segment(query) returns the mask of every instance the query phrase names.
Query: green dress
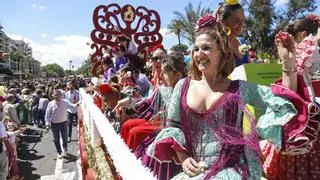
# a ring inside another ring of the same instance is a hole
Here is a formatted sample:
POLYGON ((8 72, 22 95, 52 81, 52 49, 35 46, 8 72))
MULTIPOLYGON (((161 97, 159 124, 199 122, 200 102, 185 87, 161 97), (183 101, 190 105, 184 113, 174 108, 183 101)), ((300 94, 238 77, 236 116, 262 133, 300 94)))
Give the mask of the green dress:
POLYGON ((285 124, 297 113, 292 103, 283 98, 273 95, 269 87, 252 84, 245 81, 233 81, 228 90, 210 109, 204 112, 196 112, 188 106, 186 98, 188 88, 191 80, 187 78, 178 82, 174 90, 168 114, 168 127, 162 130, 147 150, 147 154, 160 162, 172 162, 175 151, 182 151, 187 153, 198 162, 202 161, 207 167, 205 171, 197 176, 193 177, 189 177, 186 173, 182 172, 176 175, 173 179, 177 180, 186 179, 231 179, 233 180, 246 178, 249 179, 261 179, 262 171, 259 150, 258 140, 265 139, 273 143, 280 149, 282 145, 282 133, 281 128, 285 124), (262 114, 255 124, 252 125, 251 133, 243 134, 243 117, 245 109, 245 104, 249 104, 255 107, 259 114, 262 114))

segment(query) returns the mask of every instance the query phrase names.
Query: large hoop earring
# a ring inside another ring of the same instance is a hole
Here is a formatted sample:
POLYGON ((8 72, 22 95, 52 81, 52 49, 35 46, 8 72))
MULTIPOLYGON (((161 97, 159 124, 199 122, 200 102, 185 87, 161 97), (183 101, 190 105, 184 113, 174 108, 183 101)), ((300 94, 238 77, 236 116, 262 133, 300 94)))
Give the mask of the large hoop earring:
POLYGON ((225 25, 224 30, 229 37, 231 34, 231 28, 227 26, 226 27, 225 25))

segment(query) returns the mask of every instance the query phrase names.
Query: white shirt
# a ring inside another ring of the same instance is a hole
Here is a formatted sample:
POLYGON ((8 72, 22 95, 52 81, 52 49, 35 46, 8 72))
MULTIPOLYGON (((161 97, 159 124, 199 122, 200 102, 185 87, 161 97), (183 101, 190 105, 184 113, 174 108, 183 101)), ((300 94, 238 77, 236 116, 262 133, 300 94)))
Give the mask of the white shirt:
POLYGON ((16 141, 16 137, 20 132, 20 130, 16 130, 18 131, 10 132, 12 131, 7 131, 8 139, 8 141, 11 143, 9 144, 14 144, 16 141))
POLYGON ((128 53, 133 54, 131 55, 136 55, 138 52, 137 48, 133 41, 130 41, 128 45, 128 53))
MULTIPOLYGON (((70 103, 74 104, 78 103, 78 102, 80 99, 80 95, 78 90, 76 90, 70 91, 70 90, 66 92, 65 95, 65 100, 66 100, 70 103)), ((69 108, 68 111, 68 112, 73 113, 77 113, 78 111, 77 112, 77 107, 73 107, 73 106, 69 108)))
POLYGON ((40 98, 39 101, 38 109, 41 110, 46 110, 47 106, 49 102, 49 99, 45 98, 40 98))
POLYGON ((53 101, 50 101, 47 107, 45 117, 46 125, 51 125, 51 123, 61 123, 67 121, 67 112, 68 108, 73 107, 75 107, 75 105, 70 103, 69 102, 65 100, 61 100, 57 102, 56 100, 51 100, 53 101))

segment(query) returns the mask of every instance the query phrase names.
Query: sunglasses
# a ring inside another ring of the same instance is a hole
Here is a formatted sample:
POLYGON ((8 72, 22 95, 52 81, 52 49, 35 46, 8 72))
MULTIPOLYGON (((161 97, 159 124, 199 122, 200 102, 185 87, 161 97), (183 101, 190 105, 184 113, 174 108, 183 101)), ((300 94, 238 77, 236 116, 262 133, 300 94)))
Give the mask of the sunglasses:
POLYGON ((85 93, 89 94, 93 94, 95 92, 93 91, 88 91, 85 93))
POLYGON ((156 57, 152 57, 151 60, 154 61, 161 61, 162 58, 156 57))

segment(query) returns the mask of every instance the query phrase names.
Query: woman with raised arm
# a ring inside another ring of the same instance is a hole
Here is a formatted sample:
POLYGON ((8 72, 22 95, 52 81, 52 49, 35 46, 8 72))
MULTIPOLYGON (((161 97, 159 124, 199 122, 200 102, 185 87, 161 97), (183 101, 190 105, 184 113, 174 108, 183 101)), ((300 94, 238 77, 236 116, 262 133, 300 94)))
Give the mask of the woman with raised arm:
MULTIPOLYGON (((270 88, 238 80, 233 82, 226 77, 234 70, 235 62, 232 46, 223 24, 211 15, 206 15, 198 20, 196 28, 196 40, 194 46, 192 60, 190 67, 190 77, 180 80, 175 87, 168 113, 167 127, 158 134, 155 140, 148 148, 147 154, 161 162, 170 162, 174 161, 181 164, 183 171, 172 179, 261 179, 262 171, 258 138, 266 139, 275 144, 277 148, 282 148, 282 127, 296 115, 296 111, 292 103, 283 98, 273 95, 270 88), (255 124, 252 120, 250 128, 246 130, 242 128, 243 115, 253 119, 245 108, 245 104, 253 105, 261 116, 255 124)), ((291 35, 287 35, 282 39, 277 36, 276 43, 280 57, 284 62, 283 67, 285 71, 296 67, 294 39, 291 35)), ((283 73, 283 83, 286 88, 296 90, 297 82, 296 72, 283 73)))
POLYGON ((289 69, 284 73, 289 74, 296 70, 298 74, 298 88, 296 92, 294 92, 278 86, 273 86, 273 92, 289 99, 295 106, 298 111, 298 115, 283 128, 283 141, 286 145, 280 151, 274 150, 271 144, 266 143, 262 148, 264 162, 263 169, 267 179, 272 180, 301 179, 320 179, 320 141, 319 137, 320 133, 320 101, 316 99, 314 91, 320 91, 312 88, 310 76, 319 67, 320 61, 317 32, 320 25, 320 17, 312 14, 295 21, 286 26, 284 30, 292 35, 297 43, 296 48, 297 55, 296 56, 297 68, 289 69))

